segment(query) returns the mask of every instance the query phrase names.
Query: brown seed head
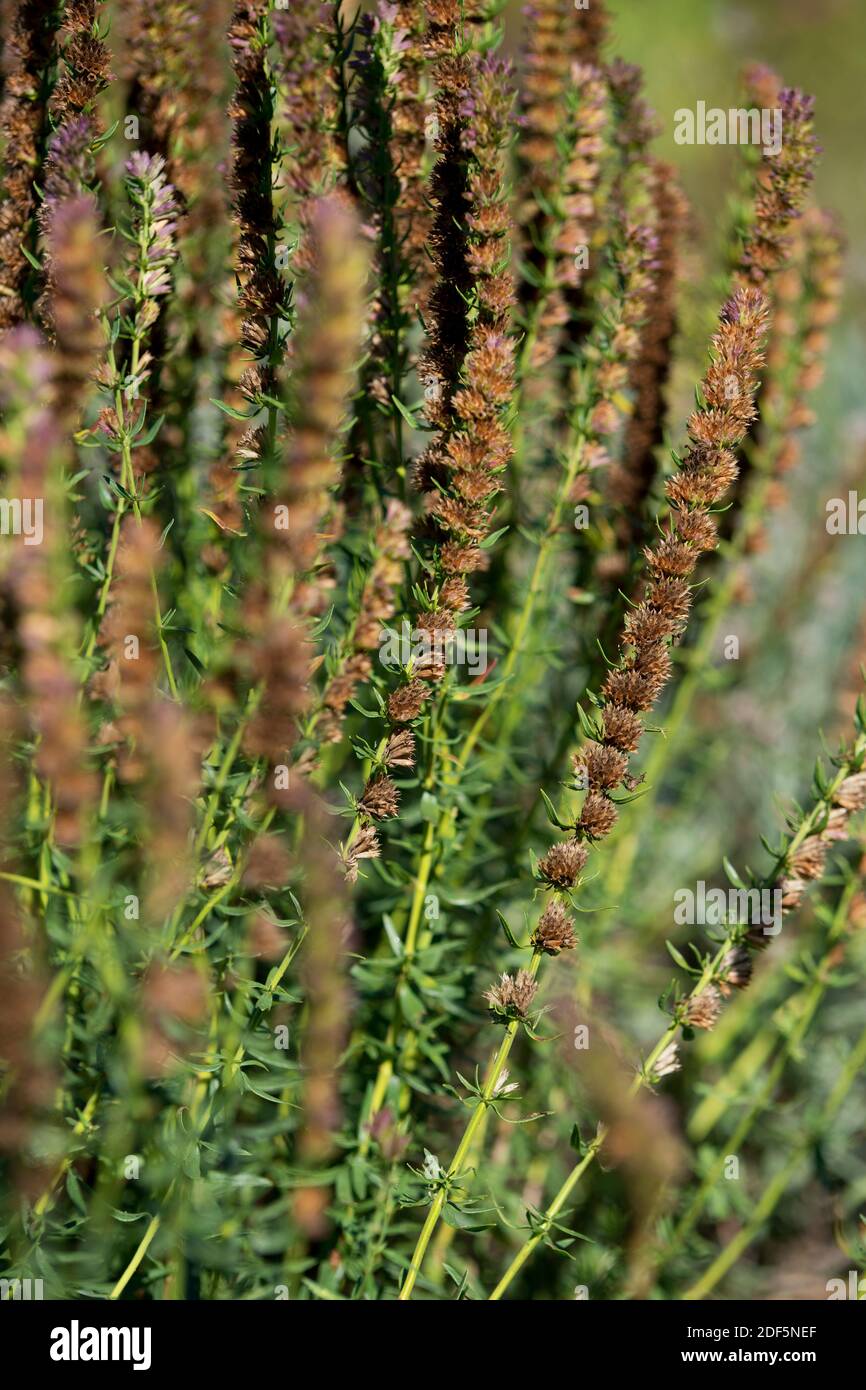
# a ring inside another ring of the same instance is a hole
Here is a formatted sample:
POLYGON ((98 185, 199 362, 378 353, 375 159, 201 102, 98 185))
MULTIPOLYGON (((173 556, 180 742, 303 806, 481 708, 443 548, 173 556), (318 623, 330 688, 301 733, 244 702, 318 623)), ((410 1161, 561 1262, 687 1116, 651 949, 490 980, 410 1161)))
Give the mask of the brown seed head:
POLYGON ((613 703, 605 703, 603 711, 604 738, 605 742, 624 752, 634 751, 638 748, 643 730, 642 724, 636 713, 626 706, 613 703))
POLYGON ((573 918, 558 899, 554 899, 547 905, 538 922, 531 941, 535 951, 542 951, 550 955, 558 955, 561 951, 574 949, 577 944, 573 918))
POLYGON ((415 737, 410 730, 400 730, 390 735, 384 753, 384 762, 389 768, 400 767, 410 768, 414 766, 415 760, 415 737))
POLYGON ((707 1030, 712 1029, 721 1012, 721 995, 714 985, 708 985, 699 994, 690 996, 686 1002, 682 1015, 682 1021, 689 1027, 707 1030))
POLYGON ((847 777, 836 791, 834 799, 837 805, 851 812, 856 812, 866 808, 866 772, 858 772, 847 777))
POLYGON ((348 883, 353 884, 357 881, 359 869, 359 861, 366 858, 371 859, 380 857, 381 850, 377 832, 372 825, 361 826, 349 849, 342 849, 342 860, 345 877, 348 883))
POLYGON ((743 989, 748 986, 752 978, 753 964, 749 951, 743 944, 730 949, 723 958, 721 966, 719 981, 719 987, 722 993, 727 996, 734 989, 743 989))
POLYGON ((390 719, 396 723, 408 723, 417 718, 430 694, 429 689, 421 680, 413 679, 392 693, 388 701, 388 710, 390 719))
POLYGON ((547 882, 555 888, 570 888, 575 885, 588 858, 588 852, 585 846, 577 840, 573 839, 553 845, 547 853, 539 862, 539 871, 547 882))
POLYGON ((611 746, 590 742, 573 758, 573 769, 579 784, 592 791, 612 790, 621 784, 628 768, 628 760, 624 753, 611 746))
POLYGON ((803 879, 818 879, 824 871, 829 846, 827 842, 818 836, 813 835, 806 838, 795 852, 790 861, 790 866, 793 876, 803 879))
POLYGON ((525 1019, 531 1006, 537 990, 536 981, 528 971, 520 968, 515 977, 503 972, 498 984, 491 987, 484 995, 493 1014, 516 1019, 525 1019))
POLYGON ((601 792, 590 791, 584 801, 576 830, 582 837, 591 840, 604 839, 611 831, 618 817, 617 807, 601 792))
POLYGON ((398 815, 399 805, 399 792, 393 781, 388 777, 383 775, 372 779, 368 782, 358 806, 359 812, 378 820, 398 815))

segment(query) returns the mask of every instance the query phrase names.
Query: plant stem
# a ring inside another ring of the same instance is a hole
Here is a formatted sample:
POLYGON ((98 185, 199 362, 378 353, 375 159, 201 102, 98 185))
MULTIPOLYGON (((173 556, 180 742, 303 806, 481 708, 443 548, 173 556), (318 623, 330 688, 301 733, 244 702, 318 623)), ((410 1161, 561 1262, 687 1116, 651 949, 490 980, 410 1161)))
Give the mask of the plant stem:
POLYGON ((796 1022, 787 1032, 757 1097, 748 1108, 731 1136, 725 1140, 724 1149, 716 1158, 666 1244, 662 1260, 658 1262, 658 1268, 663 1268, 680 1248, 697 1221, 714 1186, 723 1172, 728 1154, 736 1154, 758 1118, 770 1102, 787 1065, 801 1044, 813 1021, 828 987, 828 976, 834 967, 837 942, 846 922, 851 901, 859 883, 853 875, 840 896, 826 950, 815 977, 808 986, 796 992, 788 1006, 798 1011, 796 1022))
MULTIPOLYGON (((787 1162, 766 1187, 748 1222, 720 1253, 701 1277, 682 1296, 684 1301, 699 1301, 710 1293, 758 1235, 783 1196, 793 1175, 806 1156, 813 1139, 811 1132, 797 1146, 787 1162)), ((823 1133, 833 1120, 866 1062, 866 1028, 852 1049, 821 1112, 816 1126, 817 1132, 823 1133)))
MULTIPOLYGON (((132 1258, 109 1295, 109 1300, 117 1300, 140 1265, 160 1227, 160 1218, 158 1215, 151 1218, 144 1235, 132 1258)), ((166 1193, 166 1202, 170 1194, 166 1193)))
MULTIPOLYGON (((489 1069, 480 1098, 465 1129, 449 1168, 444 1182, 437 1192, 418 1238, 409 1268, 399 1295, 399 1301, 410 1300, 430 1240, 439 1222, 453 1182, 462 1172, 477 1132, 490 1102, 520 1026, 520 1020, 512 1019, 507 1026, 503 1040, 489 1069)), ((536 976, 542 955, 534 952, 528 972, 536 976)))
MULTIPOLYGON (((765 889, 775 882, 786 861, 815 829, 832 803, 837 790, 866 751, 866 735, 859 735, 849 753, 824 793, 805 816, 768 873, 761 882, 765 889)), ((632 1083, 629 1093, 632 1097, 646 1084, 660 1055, 675 1038, 680 1025, 675 1017, 657 1042, 632 1083)), ((586 1155, 568 1176, 545 1213, 546 1219, 556 1214, 571 1193, 604 1141, 605 1133, 600 1131, 592 1153, 586 1155)), ((502 1294, 545 1236, 547 1227, 547 1221, 527 1239, 497 1286, 497 1299, 502 1294)), ((700 976, 690 993, 693 999, 716 978, 723 959, 733 943, 735 933, 726 937, 715 956, 708 959, 700 976)))

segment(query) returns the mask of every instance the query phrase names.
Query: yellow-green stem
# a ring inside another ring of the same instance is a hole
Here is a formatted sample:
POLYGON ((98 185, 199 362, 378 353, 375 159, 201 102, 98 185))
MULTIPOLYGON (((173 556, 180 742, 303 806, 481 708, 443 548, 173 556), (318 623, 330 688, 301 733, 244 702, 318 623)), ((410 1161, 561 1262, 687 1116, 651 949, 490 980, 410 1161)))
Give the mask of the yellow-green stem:
MULTIPOLYGON (((418 1238, 409 1268, 397 1301, 406 1301, 410 1298, 423 1263, 428 1244, 438 1224, 454 1180, 461 1174, 487 1107, 494 1095, 497 1083, 507 1060, 521 1021, 514 1019, 507 1025, 504 1038, 488 1071, 480 1098, 476 1104, 447 1172, 446 1180, 438 1190, 418 1238)), ((541 958, 540 954, 534 952, 529 968, 531 975, 537 974, 541 958)))

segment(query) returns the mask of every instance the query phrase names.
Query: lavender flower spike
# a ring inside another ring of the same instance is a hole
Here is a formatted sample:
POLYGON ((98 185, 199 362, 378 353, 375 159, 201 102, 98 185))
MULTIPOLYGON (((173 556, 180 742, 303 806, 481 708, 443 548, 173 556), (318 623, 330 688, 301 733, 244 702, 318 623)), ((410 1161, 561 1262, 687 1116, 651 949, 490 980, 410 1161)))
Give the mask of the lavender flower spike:
POLYGON ((152 299, 168 293, 171 286, 170 269, 177 256, 174 235, 176 231, 179 206, 176 191, 166 178, 164 158, 136 150, 126 164, 126 183, 130 199, 138 214, 135 219, 142 249, 146 257, 146 266, 139 282, 140 297, 152 299))

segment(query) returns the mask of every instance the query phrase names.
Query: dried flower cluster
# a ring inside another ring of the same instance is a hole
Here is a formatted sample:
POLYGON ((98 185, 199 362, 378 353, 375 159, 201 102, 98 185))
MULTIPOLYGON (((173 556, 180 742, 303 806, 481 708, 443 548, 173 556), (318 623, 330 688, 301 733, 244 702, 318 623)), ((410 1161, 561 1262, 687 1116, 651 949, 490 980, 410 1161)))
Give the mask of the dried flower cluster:
MULTIPOLYGON (((241 344, 252 360, 240 380, 241 393, 252 405, 277 392, 276 366, 282 353, 281 318, 289 312, 288 289, 276 261, 280 226, 274 204, 271 155, 273 107, 272 82, 268 58, 270 30, 269 6, 265 0, 244 0, 235 7, 228 33, 236 82, 230 110, 233 122, 233 155, 231 182, 239 233, 237 251, 238 298, 242 314, 241 344)), ((248 429, 240 440, 239 453, 245 466, 267 462, 274 443, 275 416, 270 411, 267 425, 248 429)))
POLYGON ((800 215, 813 175, 817 144, 812 132, 814 100, 795 89, 785 88, 779 94, 779 108, 782 114, 782 143, 778 155, 766 158, 761 185, 755 203, 753 223, 746 238, 741 257, 742 274, 747 282, 761 287, 784 262, 790 238, 792 221, 800 215))
POLYGON ((30 268, 26 251, 32 242, 37 203, 33 172, 39 165, 48 130, 48 114, 45 102, 50 66, 53 58, 56 11, 52 0, 31 0, 14 6, 8 36, 4 36, 4 86, 0 113, 3 141, 2 203, 0 207, 0 335, 23 320, 26 312, 25 295, 30 268))
MULTIPOLYGON (((523 60, 524 73, 521 89, 521 112, 525 134, 519 150, 525 163, 526 200, 522 207, 522 221, 542 213, 536 196, 540 192, 546 200, 560 188, 562 158, 560 136, 570 83, 584 45, 585 33, 564 8, 554 0, 543 0, 528 9, 523 60)), ((575 156, 588 152, 576 148, 575 156)))
POLYGON ((687 207, 671 166, 657 160, 651 168, 651 194, 654 211, 657 242, 655 275, 651 295, 646 307, 646 328, 641 337, 640 351, 631 364, 629 384, 633 399, 633 409, 626 425, 624 457, 610 472, 610 492, 619 509, 618 528, 622 547, 626 554, 640 540, 642 515, 656 475, 658 451, 663 442, 664 395, 669 379, 676 322, 676 301, 679 246, 686 225, 687 207))
POLYGON ((625 655, 606 677, 599 706, 599 737, 588 741, 574 761, 574 771, 587 791, 572 833, 580 841, 595 843, 609 836, 619 816, 613 793, 628 782, 629 757, 639 746, 643 729, 642 716, 653 707, 671 675, 670 644, 684 629, 691 605, 690 577, 702 554, 715 548, 718 534, 710 512, 722 499, 737 475, 735 451, 755 417, 755 399, 768 321, 768 303, 757 290, 737 290, 724 308, 712 344, 712 362, 700 389, 702 404, 689 421, 690 448, 665 489, 672 505, 661 539, 645 552, 649 578, 643 600, 627 612, 620 640, 625 655))
POLYGON ((331 197, 321 200, 311 218, 310 235, 312 262, 310 294, 317 313, 302 324, 295 347, 294 360, 298 394, 293 433, 286 451, 285 477, 262 517, 266 582, 254 586, 247 608, 254 678, 261 686, 261 699, 249 733, 250 748, 279 764, 297 739, 297 717, 308 705, 307 666, 312 657, 302 620, 322 612, 327 598, 326 578, 320 569, 321 528, 338 474, 337 440, 358 348, 360 309, 365 267, 351 212, 331 197))

